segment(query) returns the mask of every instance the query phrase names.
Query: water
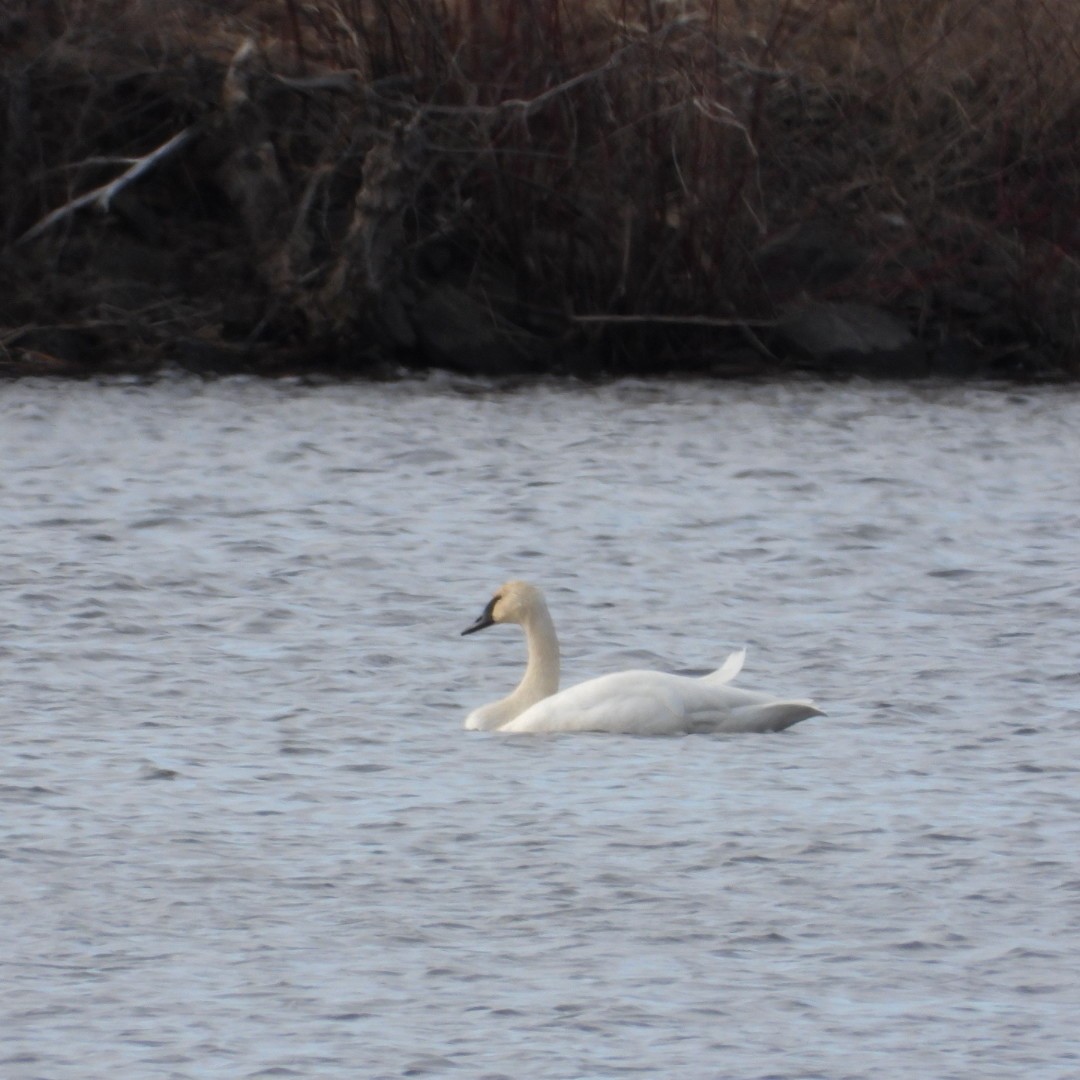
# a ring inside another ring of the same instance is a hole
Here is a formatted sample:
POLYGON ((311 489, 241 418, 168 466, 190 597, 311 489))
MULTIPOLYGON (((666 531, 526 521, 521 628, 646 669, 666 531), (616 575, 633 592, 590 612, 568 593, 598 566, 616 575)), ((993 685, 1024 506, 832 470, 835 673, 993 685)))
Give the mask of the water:
POLYGON ((499 391, 449 383, 325 387, 176 379, 150 385, 26 382, 0 387, 3 742, 0 751, 0 1074, 5 1078, 427 1077, 1070 1078, 1080 1074, 1080 633, 1080 396, 1074 391, 872 386, 653 384, 499 391), (631 665, 701 672, 739 643, 751 648, 741 685, 816 698, 830 713, 779 735, 661 739, 506 737, 462 732, 465 711, 510 689, 524 652, 513 627, 459 637, 506 576, 544 584, 564 642, 566 682, 631 665))

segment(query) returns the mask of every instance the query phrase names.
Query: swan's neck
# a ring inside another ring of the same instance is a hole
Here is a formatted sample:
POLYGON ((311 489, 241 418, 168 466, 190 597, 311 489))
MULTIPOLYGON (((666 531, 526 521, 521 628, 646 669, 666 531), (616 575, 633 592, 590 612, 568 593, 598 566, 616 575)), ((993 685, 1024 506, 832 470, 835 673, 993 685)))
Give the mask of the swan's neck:
POLYGON ((512 720, 537 702, 546 698, 558 691, 560 675, 560 650, 553 622, 545 605, 541 603, 530 611, 526 620, 522 622, 527 641, 528 659, 524 676, 513 692, 505 698, 476 710, 467 720, 467 726, 485 730, 493 730, 512 720))
POLYGON ((513 700, 518 706, 515 716, 537 702, 557 692, 560 679, 560 649, 554 625, 546 606, 542 604, 531 612, 528 621, 523 624, 527 642, 528 658, 525 674, 518 686, 508 700, 513 700))

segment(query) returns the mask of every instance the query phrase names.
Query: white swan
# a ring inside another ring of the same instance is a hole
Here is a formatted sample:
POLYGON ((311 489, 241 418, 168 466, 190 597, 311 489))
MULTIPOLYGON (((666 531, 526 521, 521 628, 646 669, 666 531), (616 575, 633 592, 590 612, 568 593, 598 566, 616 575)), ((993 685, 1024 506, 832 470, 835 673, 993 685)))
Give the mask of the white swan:
POLYGON ((719 669, 699 679, 654 671, 632 670, 602 676, 559 692, 560 654, 554 626, 541 590, 523 581, 510 581, 500 587, 477 620, 462 633, 467 635, 498 623, 517 623, 523 627, 527 638, 528 662, 522 681, 509 696, 476 709, 464 721, 467 729, 507 732, 600 732, 651 735, 710 732, 776 732, 822 712, 808 700, 779 700, 768 695, 727 686, 741 669, 746 651, 733 652, 719 669))

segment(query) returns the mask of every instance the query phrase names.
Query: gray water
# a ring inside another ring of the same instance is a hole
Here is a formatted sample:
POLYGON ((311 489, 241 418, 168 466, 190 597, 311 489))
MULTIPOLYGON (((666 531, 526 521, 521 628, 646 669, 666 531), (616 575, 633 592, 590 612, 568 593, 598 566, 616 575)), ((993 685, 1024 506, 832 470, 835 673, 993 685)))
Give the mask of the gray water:
POLYGON ((3 739, 0 749, 0 1078, 430 1077, 1069 1078, 1080 1075, 1080 395, 1075 390, 658 384, 496 390, 442 379, 385 386, 325 386, 172 379, 151 385, 29 382, 0 386, 3 739), (511 626, 461 639, 497 584, 514 575, 544 586, 564 644, 564 682, 636 665, 700 673, 742 643, 750 648, 740 685, 817 699, 829 713, 781 734, 647 739, 613 736, 503 737, 460 730, 467 710, 508 690, 519 676, 524 644, 511 626))

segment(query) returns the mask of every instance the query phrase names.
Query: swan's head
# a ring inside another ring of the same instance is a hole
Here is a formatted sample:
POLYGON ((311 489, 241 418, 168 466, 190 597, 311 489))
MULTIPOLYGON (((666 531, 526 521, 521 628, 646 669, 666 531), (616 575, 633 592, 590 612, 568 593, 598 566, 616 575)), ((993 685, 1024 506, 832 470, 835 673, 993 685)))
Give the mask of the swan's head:
POLYGON ((524 581, 513 580, 507 582, 498 589, 477 620, 462 633, 463 636, 481 630, 498 623, 526 623, 534 611, 546 607, 540 590, 524 581))

